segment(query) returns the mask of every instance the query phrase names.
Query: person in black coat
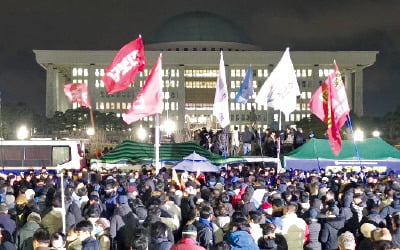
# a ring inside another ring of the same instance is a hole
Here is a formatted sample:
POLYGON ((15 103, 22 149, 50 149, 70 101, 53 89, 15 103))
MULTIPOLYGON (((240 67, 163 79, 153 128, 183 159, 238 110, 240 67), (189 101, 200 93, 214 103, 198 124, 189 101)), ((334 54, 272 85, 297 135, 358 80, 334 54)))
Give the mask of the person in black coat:
POLYGON ((327 250, 329 250, 338 249, 338 236, 341 232, 342 229, 343 231, 344 223, 344 218, 340 216, 339 215, 339 209, 336 207, 329 207, 327 211, 326 212, 326 217, 327 218, 323 219, 321 235, 320 240, 322 244, 322 249, 327 250))
POLYGON ((251 202, 252 194, 248 192, 246 192, 242 197, 242 201, 239 203, 237 209, 236 207, 236 211, 242 212, 243 215, 247 217, 248 216, 250 211, 257 211, 257 209, 254 204, 255 203, 251 202))
POLYGON ((9 235, 13 237, 15 234, 16 228, 16 224, 15 220, 13 220, 8 212, 8 208, 6 204, 5 203, 1 203, 0 206, 0 227, 4 228, 3 229, 9 233, 9 235))
POLYGON ((321 244, 319 241, 319 237, 321 229, 321 225, 318 221, 317 217, 319 213, 316 209, 312 208, 309 211, 309 219, 306 221, 309 227, 309 242, 305 245, 304 249, 307 250, 321 250, 321 244))
POLYGON ((392 240, 394 247, 400 248, 400 213, 395 213, 393 216, 392 220, 393 226, 392 240))
POLYGON ((79 239, 81 242, 82 246, 82 250, 100 250, 100 245, 99 241, 91 237, 91 233, 93 230, 93 226, 91 222, 85 220, 80 222, 76 225, 75 230, 78 234, 79 239))

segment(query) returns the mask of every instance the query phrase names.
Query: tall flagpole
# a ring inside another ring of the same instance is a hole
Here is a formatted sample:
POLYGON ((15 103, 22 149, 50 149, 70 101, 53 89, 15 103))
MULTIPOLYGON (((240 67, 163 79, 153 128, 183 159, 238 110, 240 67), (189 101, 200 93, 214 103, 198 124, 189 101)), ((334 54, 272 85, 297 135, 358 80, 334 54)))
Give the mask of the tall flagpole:
POLYGON ((350 132, 353 142, 355 150, 355 153, 360 165, 360 168, 362 168, 361 163, 361 158, 359 152, 358 147, 355 140, 354 135, 351 119, 349 113, 347 116, 347 123, 350 130, 350 132))
POLYGON ((156 173, 157 175, 160 169, 161 169, 160 158, 160 154, 159 150, 160 146, 160 114, 156 114, 155 119, 155 145, 154 143, 155 151, 155 161, 156 173))

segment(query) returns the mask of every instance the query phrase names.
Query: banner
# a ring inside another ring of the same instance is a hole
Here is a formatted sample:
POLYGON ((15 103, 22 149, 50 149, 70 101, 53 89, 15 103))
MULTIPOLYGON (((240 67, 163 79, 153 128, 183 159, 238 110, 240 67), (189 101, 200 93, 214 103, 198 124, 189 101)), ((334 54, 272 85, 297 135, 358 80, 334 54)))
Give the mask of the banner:
POLYGON ((141 36, 135 40, 129 43, 122 47, 115 57, 113 61, 106 70, 104 75, 102 79, 109 95, 118 92, 122 91, 128 88, 131 83, 133 83, 138 73, 143 71, 145 67, 146 61, 144 54, 144 47, 141 36))
POLYGON ((161 114, 163 110, 162 89, 162 56, 160 55, 156 63, 150 73, 143 87, 138 94, 136 98, 133 102, 130 109, 123 115, 123 119, 128 125, 139 120, 139 119, 157 114, 161 114))
POLYGON ((69 84, 65 84, 64 87, 64 92, 70 102, 72 102, 79 103, 82 107, 86 107, 91 108, 91 106, 88 94, 88 88, 86 84, 84 83, 71 83, 69 84))

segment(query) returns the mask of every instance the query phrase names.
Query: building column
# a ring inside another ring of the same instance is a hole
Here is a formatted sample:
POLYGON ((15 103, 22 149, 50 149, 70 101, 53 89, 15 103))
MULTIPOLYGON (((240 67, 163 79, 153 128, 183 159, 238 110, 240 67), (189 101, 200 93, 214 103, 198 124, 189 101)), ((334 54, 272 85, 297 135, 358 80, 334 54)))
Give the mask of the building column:
POLYGON ((175 78, 175 81, 179 81, 179 87, 178 87, 173 90, 177 92, 177 96, 176 100, 178 100, 178 113, 183 115, 178 116, 177 125, 176 129, 178 130, 176 131, 180 131, 185 128, 185 117, 186 113, 185 108, 186 99, 185 94, 185 80, 184 73, 185 67, 184 65, 180 65, 178 66, 180 67, 175 69, 179 71, 179 77, 175 78))
POLYGON ((353 103, 354 103, 352 90, 353 88, 351 87, 355 84, 352 81, 352 71, 348 69, 345 70, 341 72, 343 72, 342 77, 344 76, 344 81, 346 93, 348 101, 349 106, 352 111, 353 109, 353 103))
POLYGON ((354 95, 354 103, 353 112, 358 116, 362 116, 364 115, 363 104, 363 68, 364 67, 358 66, 355 72, 355 76, 354 95))
POLYGON ((95 64, 90 64, 88 67, 88 85, 87 83, 88 88, 88 92, 90 103, 92 107, 92 109, 96 109, 97 94, 96 91, 96 83, 95 68, 95 64))
POLYGON ((57 82, 56 79, 57 69, 54 65, 50 64, 49 64, 46 71, 46 117, 50 118, 51 117, 53 116, 55 112, 57 107, 56 108, 57 90, 56 92, 57 86, 56 87, 57 82))
POLYGON ((64 84, 68 83, 67 80, 67 76, 63 75, 63 76, 59 74, 58 76, 57 83, 58 88, 57 91, 58 92, 57 97, 58 101, 57 102, 57 111, 61 111, 64 112, 72 106, 65 95, 63 88, 64 84))

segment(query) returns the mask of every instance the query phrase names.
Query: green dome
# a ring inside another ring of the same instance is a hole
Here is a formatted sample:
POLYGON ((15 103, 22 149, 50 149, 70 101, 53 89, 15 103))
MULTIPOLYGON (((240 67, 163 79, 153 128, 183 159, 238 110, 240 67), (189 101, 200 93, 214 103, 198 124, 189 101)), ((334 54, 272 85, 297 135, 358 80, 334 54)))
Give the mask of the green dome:
POLYGON ((215 14, 206 12, 188 12, 173 17, 169 19, 164 23, 149 36, 148 43, 159 43, 185 41, 209 41, 232 42, 237 43, 252 44, 251 40, 243 29, 239 28, 236 24, 225 18, 215 14))

